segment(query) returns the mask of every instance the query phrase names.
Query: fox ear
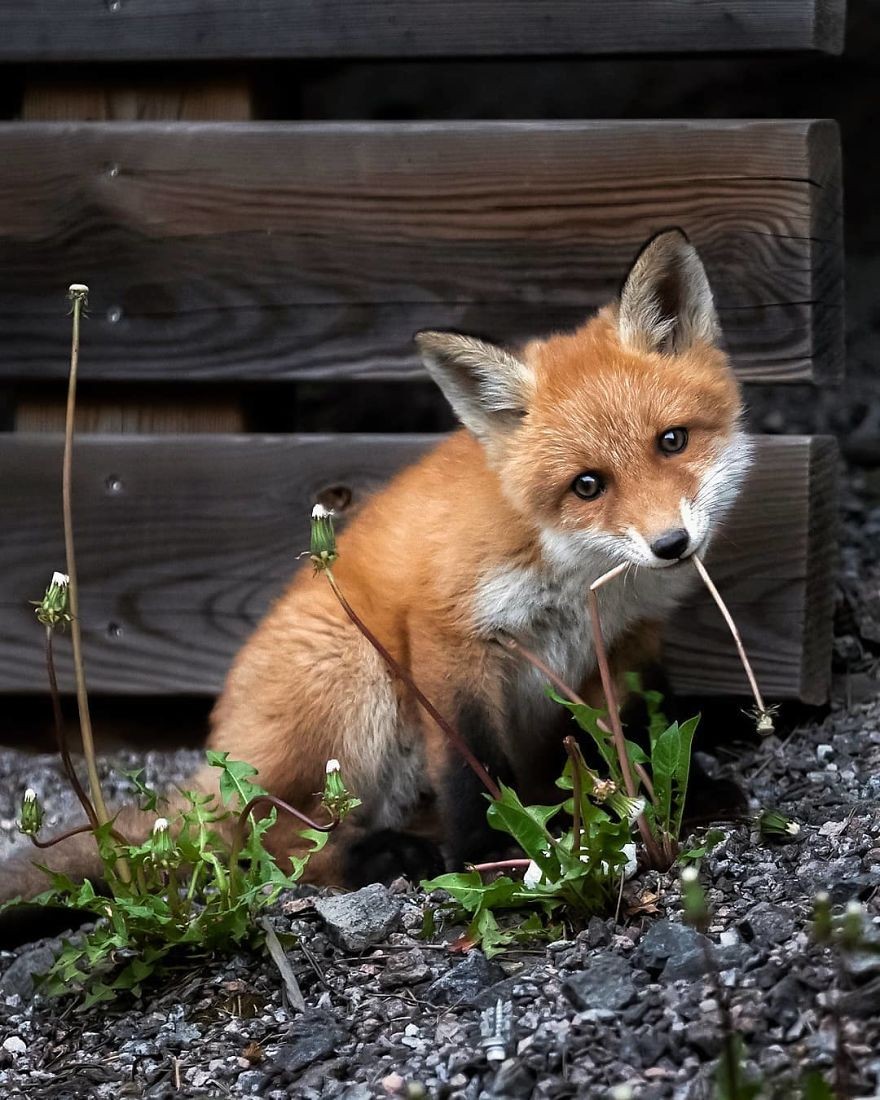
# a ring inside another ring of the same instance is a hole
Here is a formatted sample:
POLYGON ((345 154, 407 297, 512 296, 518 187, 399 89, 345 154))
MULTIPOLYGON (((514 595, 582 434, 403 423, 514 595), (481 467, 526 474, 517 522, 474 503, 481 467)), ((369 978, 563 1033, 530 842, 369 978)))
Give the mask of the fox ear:
POLYGON ((679 355, 697 342, 713 344, 719 336, 719 325, 706 272, 695 248, 681 230, 673 229, 659 234, 647 243, 635 261, 624 283, 619 302, 618 327, 622 343, 637 350, 679 355))
POLYGON ((534 379, 531 370, 512 354, 487 342, 460 334, 430 331, 416 333, 415 339, 427 369, 444 394, 462 423, 481 439, 511 427, 521 418, 533 389, 534 379))

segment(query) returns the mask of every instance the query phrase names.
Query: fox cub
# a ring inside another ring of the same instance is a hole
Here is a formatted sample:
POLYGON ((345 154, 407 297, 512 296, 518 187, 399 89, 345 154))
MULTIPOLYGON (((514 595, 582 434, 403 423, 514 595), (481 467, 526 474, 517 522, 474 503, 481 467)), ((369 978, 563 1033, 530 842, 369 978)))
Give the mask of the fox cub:
MULTIPOLYGON (((683 233, 672 229, 649 240, 628 274, 619 297, 576 331, 533 340, 515 353, 465 335, 424 331, 415 337, 426 366, 464 426, 369 500, 340 537, 335 575, 353 607, 442 712, 453 721, 491 773, 515 785, 524 800, 547 799, 559 770, 561 737, 571 729, 564 710, 545 697, 542 677, 495 642, 500 631, 519 640, 586 696, 596 698, 595 667, 586 595, 590 582, 620 562, 633 568, 600 592, 603 629, 618 673, 656 654, 656 626, 675 609, 695 577, 685 559, 705 550, 740 489, 749 460, 739 391, 719 342, 718 321, 703 264, 683 233)), ((489 847, 481 789, 440 732, 343 613, 326 583, 305 564, 236 658, 212 717, 211 747, 256 765, 263 786, 308 812, 316 813, 327 759, 339 758, 347 784, 363 803, 309 866, 312 881, 353 885, 404 872, 419 874, 481 858, 489 847)), ((296 827, 282 818, 269 836, 279 855, 296 845, 296 827)), ((56 864, 76 861, 62 846, 47 853, 56 864)), ((44 880, 38 874, 25 888, 40 889, 44 880)))

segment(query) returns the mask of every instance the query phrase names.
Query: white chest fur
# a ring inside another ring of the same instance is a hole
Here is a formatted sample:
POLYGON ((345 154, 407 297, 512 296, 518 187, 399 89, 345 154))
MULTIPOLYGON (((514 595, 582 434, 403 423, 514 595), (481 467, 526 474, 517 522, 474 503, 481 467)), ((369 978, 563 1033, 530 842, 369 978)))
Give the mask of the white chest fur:
MULTIPOLYGON (((547 565, 495 569, 481 578, 475 593, 473 622, 480 636, 490 637, 499 632, 506 632, 533 650, 558 675, 577 690, 596 665, 588 605, 588 585, 610 567, 606 561, 581 564, 576 568, 560 568, 547 565)), ((686 593, 696 575, 691 567, 684 565, 671 569, 633 568, 605 585, 598 591, 603 638, 609 648, 637 621, 665 618, 686 593)), ((544 677, 527 664, 518 664, 512 678, 512 703, 532 710, 543 707, 544 677)))

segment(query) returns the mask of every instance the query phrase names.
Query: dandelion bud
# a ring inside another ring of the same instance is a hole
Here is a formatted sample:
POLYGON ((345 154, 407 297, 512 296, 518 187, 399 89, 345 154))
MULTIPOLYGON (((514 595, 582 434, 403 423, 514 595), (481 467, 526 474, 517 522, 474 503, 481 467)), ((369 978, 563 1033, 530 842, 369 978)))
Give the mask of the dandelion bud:
POLYGON ((40 830, 43 818, 43 812, 33 788, 28 788, 24 794, 22 802, 19 826, 19 831, 28 836, 36 836, 40 830))
POLYGON ((69 611, 69 577, 65 574, 55 571, 41 601, 35 603, 35 612, 38 619, 41 623, 52 628, 60 625, 62 629, 71 619, 69 611))
POLYGON ((704 931, 708 925, 709 915, 705 894, 699 882, 698 870, 692 866, 687 866, 681 873, 682 899, 685 919, 688 924, 700 931, 704 931))
POLYGON ((168 819, 159 816, 153 824, 151 840, 152 851, 151 856, 153 863, 165 867, 171 866, 176 854, 176 845, 170 832, 168 819))
POLYGON ((310 556, 315 565, 316 570, 328 568, 338 558, 332 518, 334 513, 320 504, 316 504, 312 510, 310 556))
POLYGON ((348 791, 342 776, 339 761, 334 758, 327 761, 325 772, 325 783, 322 798, 323 804, 333 818, 339 820, 348 812, 360 803, 357 799, 352 797, 348 791))
POLYGON ((606 802, 617 791, 617 787, 613 780, 608 780, 596 779, 591 792, 591 797, 596 801, 600 803, 606 802))
POLYGON ((778 841, 795 839, 800 833, 800 825, 792 819, 775 810, 770 810, 760 813, 757 823, 760 835, 765 839, 772 838, 778 841))
POLYGON ((642 797, 630 797, 625 795, 619 790, 606 799, 607 806, 621 819, 633 824, 644 811, 646 806, 646 800, 642 797))
POLYGON ((832 908, 830 895, 823 891, 815 896, 813 920, 811 931, 814 939, 820 943, 826 943, 831 939, 833 928, 832 908))
POLYGON ((771 734, 775 731, 775 726, 773 716, 769 711, 765 710, 758 714, 756 722, 756 729, 759 734, 763 736, 767 736, 771 734))
POLYGON ((863 923, 864 911, 862 905, 856 901, 850 901, 847 905, 841 921, 840 934, 842 945, 847 948, 852 949, 856 948, 861 944, 864 934, 864 927, 863 923))
POLYGON ((73 302, 82 301, 84 308, 88 303, 89 287, 85 284, 78 283, 74 283, 69 285, 68 294, 68 299, 73 302))

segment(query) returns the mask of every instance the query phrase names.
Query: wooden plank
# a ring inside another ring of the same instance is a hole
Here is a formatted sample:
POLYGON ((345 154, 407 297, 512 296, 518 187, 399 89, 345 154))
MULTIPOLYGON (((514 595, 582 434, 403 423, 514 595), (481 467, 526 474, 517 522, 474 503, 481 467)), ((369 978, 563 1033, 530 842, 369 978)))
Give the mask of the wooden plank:
MULTIPOLYGON (((243 121, 252 118, 252 90, 248 79, 239 75, 201 79, 145 79, 126 74, 96 72, 92 66, 78 78, 42 76, 26 81, 20 114, 26 121, 129 121, 138 120, 243 121)), ((240 394, 219 395, 176 386, 174 395, 159 393, 152 387, 149 395, 112 392, 113 387, 102 386, 100 393, 79 396, 76 421, 77 431, 159 433, 244 431, 245 416, 240 394)), ((63 431, 66 405, 66 386, 43 387, 37 392, 31 388, 15 394, 15 426, 17 430, 63 431)))
MULTIPOLYGON (((425 449, 435 437, 357 436, 245 436, 172 438, 94 437, 79 440, 75 463, 75 517, 90 684, 95 691, 111 693, 215 693, 233 654, 296 567, 296 555, 308 545, 308 513, 316 498, 338 502, 349 489, 354 503, 425 449)), ((760 437, 758 462, 742 499, 711 555, 712 571, 738 622, 767 696, 821 702, 827 695, 830 660, 829 548, 832 544, 829 443, 805 437, 760 437)), ((4 624, 0 645, 0 692, 41 690, 44 683, 40 637, 27 599, 36 599, 63 557, 59 502, 60 441, 44 435, 0 435, 0 611, 4 624)), ((745 682, 732 645, 714 605, 699 591, 670 634, 669 657, 674 684, 680 692, 730 693, 745 692, 745 682)))
POLYGON ((576 323, 615 293, 633 255, 647 237, 670 223, 684 227, 704 256, 735 365, 747 381, 826 381, 838 376, 843 360, 839 140, 835 123, 796 120, 763 122, 335 123, 0 125, 0 332, 4 344, 0 378, 62 378, 69 335, 62 293, 71 280, 90 284, 92 321, 86 328, 82 373, 87 378, 257 380, 397 377, 420 373, 410 337, 420 327, 458 327, 512 342, 576 323))
POLYGON ((35 61, 58 60, 131 60, 282 57, 324 57, 639 53, 714 51, 818 50, 839 53, 843 46, 845 0, 544 0, 371 0, 114 0, 71 6, 68 0, 0 0, 4 36, 0 40, 0 60, 35 61))

